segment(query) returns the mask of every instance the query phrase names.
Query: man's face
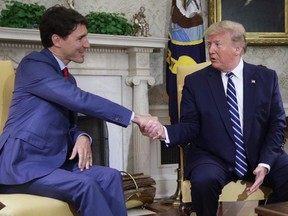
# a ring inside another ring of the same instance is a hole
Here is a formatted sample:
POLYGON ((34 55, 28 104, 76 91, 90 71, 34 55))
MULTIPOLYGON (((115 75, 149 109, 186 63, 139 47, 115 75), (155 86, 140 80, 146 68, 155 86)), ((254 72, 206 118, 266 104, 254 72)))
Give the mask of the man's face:
POLYGON ((87 29, 85 25, 78 25, 77 27, 68 37, 64 39, 60 38, 59 44, 60 46, 58 50, 57 57, 61 59, 62 60, 64 64, 68 64, 71 61, 78 63, 84 63, 85 49, 89 48, 90 46, 87 36, 87 29))
POLYGON ((207 38, 207 45, 209 56, 211 62, 213 67, 221 71, 226 72, 230 71, 235 68, 238 64, 240 60, 241 56, 241 52, 242 48, 239 47, 232 43, 232 41, 229 33, 225 31, 225 33, 210 35, 207 38))

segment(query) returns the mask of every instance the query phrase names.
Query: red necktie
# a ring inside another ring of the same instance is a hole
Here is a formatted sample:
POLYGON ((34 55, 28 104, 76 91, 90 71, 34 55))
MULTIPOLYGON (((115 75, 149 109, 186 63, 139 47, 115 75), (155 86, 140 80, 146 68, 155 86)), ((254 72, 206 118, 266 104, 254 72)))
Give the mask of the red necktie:
POLYGON ((68 79, 69 74, 68 73, 68 68, 66 66, 63 70, 63 74, 65 79, 68 79))

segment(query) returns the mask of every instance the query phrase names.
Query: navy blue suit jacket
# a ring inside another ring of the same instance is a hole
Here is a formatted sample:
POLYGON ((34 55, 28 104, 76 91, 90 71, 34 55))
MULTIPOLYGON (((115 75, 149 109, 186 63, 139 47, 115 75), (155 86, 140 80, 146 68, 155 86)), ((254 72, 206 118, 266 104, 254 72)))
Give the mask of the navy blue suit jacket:
POLYGON ((77 112, 92 116, 126 127, 129 125, 132 111, 108 100, 84 91, 77 87, 74 77, 70 74, 68 81, 64 78, 58 63, 52 54, 47 48, 39 52, 33 52, 24 58, 19 65, 17 69, 15 81, 15 87, 8 118, 6 125, 0 138, 0 184, 20 184, 48 174, 63 165, 73 146, 79 133, 76 126, 76 114, 77 112))
MULTIPOLYGON (((225 94, 220 72, 210 66, 200 71, 187 76, 183 87, 181 107, 181 123, 174 125, 166 126, 170 140, 170 146, 193 143, 192 147, 190 147, 185 159, 185 171, 188 175, 192 168, 202 163, 214 163, 233 168, 235 160, 235 146, 233 140, 233 133, 225 94)), ((276 166, 281 166, 288 163, 287 158, 281 165, 277 163, 277 159, 284 153, 283 149, 284 139, 284 129, 286 126, 285 114, 279 90, 278 79, 275 71, 259 66, 252 65, 244 62, 243 77, 244 82, 243 101, 243 133, 246 150, 249 163, 252 169, 256 168, 259 163, 265 163, 270 165, 272 170, 276 166)))

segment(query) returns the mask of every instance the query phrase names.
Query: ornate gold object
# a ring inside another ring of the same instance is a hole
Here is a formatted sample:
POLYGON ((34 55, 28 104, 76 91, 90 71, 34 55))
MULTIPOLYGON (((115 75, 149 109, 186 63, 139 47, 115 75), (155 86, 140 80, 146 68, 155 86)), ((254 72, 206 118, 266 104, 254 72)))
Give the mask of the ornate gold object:
POLYGON ((149 31, 149 25, 146 20, 146 17, 144 13, 145 12, 145 8, 142 6, 141 8, 140 6, 140 11, 137 13, 133 15, 132 23, 133 21, 134 25, 136 25, 138 26, 137 30, 138 29, 135 33, 135 36, 142 36, 146 37, 150 36, 149 31))
POLYGON ((69 6, 69 8, 74 9, 76 8, 74 6, 75 4, 74 0, 67 0, 67 2, 69 6))

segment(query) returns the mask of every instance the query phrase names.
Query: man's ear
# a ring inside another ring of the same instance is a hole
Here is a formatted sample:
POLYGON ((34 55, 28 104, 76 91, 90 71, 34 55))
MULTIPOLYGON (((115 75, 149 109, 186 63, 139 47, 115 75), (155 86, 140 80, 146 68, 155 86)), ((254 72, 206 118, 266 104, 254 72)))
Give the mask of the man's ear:
POLYGON ((52 38, 53 45, 60 48, 61 47, 61 43, 62 39, 59 35, 55 34, 53 34, 51 40, 52 38))
POLYGON ((243 48, 242 48, 238 46, 236 46, 235 49, 235 54, 236 56, 241 55, 242 51, 243 48))

